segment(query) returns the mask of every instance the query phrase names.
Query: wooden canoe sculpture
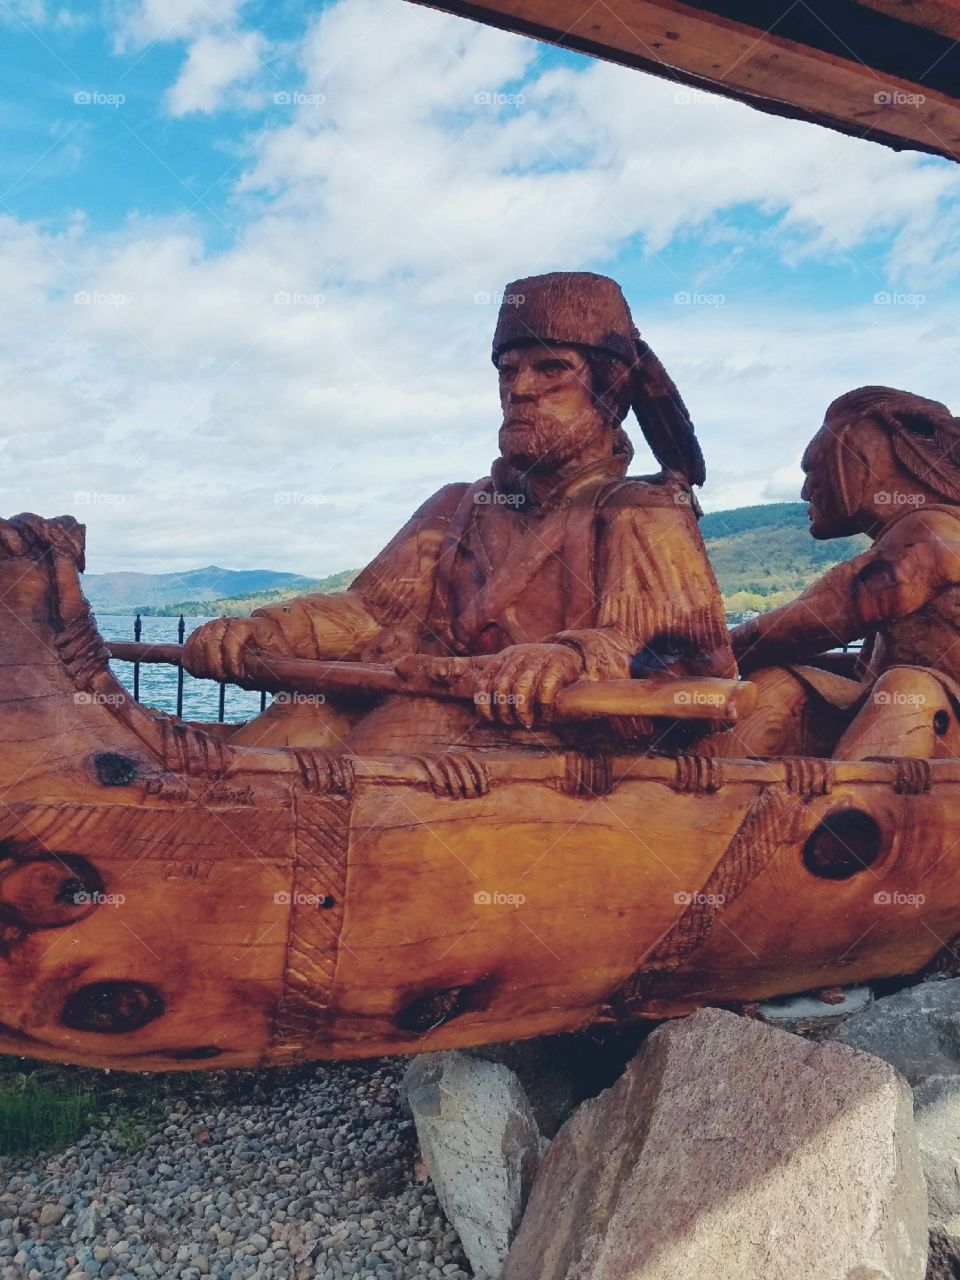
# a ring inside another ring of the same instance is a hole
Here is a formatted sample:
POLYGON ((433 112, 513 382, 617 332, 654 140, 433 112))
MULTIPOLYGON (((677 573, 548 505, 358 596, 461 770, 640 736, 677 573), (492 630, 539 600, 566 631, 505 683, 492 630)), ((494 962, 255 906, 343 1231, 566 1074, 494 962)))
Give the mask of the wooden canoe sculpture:
POLYGON ((252 618, 207 624, 185 648, 186 666, 266 688, 302 691, 238 730, 189 723, 137 704, 109 671, 109 653, 80 589, 85 530, 72 517, 0 519, 0 1052, 134 1070, 249 1066, 455 1048, 686 1012, 924 969, 960 934, 960 759, 722 758, 731 733, 750 726, 755 687, 739 682, 690 494, 703 466, 682 401, 607 287, 574 280, 581 308, 565 311, 566 280, 521 282, 532 306, 502 320, 498 361, 504 414, 499 475, 432 499, 346 594, 293 601, 252 618), (659 478, 628 480, 621 420, 632 403, 665 469, 659 478), (607 360, 583 365, 582 350, 601 349, 607 360))

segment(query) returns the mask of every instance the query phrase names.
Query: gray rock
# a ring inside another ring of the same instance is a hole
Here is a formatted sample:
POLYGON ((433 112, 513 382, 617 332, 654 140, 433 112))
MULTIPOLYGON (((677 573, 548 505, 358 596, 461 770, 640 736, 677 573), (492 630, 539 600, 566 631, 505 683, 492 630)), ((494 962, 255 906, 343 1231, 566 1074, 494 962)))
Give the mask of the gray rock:
POLYGON ((922 1164, 928 1188, 930 1239, 930 1258, 926 1280, 954 1280, 959 1270, 957 1263, 960 1258, 960 1076, 931 1076, 914 1090, 914 1109, 922 1164))
POLYGON ((767 1280, 923 1280, 927 1253, 926 1197, 909 1088, 887 1064, 833 1042, 813 1043, 754 1021, 712 1008, 655 1030, 617 1085, 579 1108, 550 1145, 501 1278, 509 1280, 767 1280))
POLYGON ((60 1222, 67 1212, 67 1206, 57 1203, 49 1203, 44 1205, 40 1212, 39 1221, 39 1225, 43 1227, 55 1225, 60 1222))
POLYGON ((840 1042, 875 1055, 892 1064, 914 1085, 932 1075, 960 1074, 960 978, 924 982, 878 1000, 864 1010, 851 1016, 838 1031, 836 1037, 840 1042))
POLYGON ((445 1213, 459 1236, 464 1251, 478 1278, 498 1276, 520 1219, 539 1163, 540 1135, 529 1103, 515 1075, 506 1066, 459 1052, 426 1054, 415 1059, 404 1076, 403 1087, 415 1120, 423 1156, 445 1213))

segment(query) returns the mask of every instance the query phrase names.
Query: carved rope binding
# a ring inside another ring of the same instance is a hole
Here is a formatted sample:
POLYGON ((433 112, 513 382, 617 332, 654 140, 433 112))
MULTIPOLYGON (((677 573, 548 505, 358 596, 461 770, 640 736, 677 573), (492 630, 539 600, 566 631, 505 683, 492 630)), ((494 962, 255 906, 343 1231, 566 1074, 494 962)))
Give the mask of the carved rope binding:
POLYGON ((717 758, 692 754, 675 756, 676 775, 672 788, 679 793, 713 794, 721 790, 724 784, 723 764, 717 758))
POLYGON ((561 789, 565 794, 581 797, 601 797, 609 794, 613 787, 612 764, 609 756, 603 753, 586 753, 569 750, 565 755, 564 774, 561 784, 561 789))

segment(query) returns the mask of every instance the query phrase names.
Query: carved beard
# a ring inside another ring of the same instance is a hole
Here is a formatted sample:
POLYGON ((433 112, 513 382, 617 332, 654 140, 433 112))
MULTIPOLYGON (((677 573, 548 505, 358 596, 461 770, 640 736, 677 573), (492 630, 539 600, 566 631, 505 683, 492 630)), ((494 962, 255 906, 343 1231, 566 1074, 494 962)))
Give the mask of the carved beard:
POLYGON ((585 415, 571 422, 542 411, 520 409, 508 413, 498 434, 501 456, 516 467, 528 469, 555 470, 574 458, 596 438, 598 428, 603 422, 599 414, 585 415))

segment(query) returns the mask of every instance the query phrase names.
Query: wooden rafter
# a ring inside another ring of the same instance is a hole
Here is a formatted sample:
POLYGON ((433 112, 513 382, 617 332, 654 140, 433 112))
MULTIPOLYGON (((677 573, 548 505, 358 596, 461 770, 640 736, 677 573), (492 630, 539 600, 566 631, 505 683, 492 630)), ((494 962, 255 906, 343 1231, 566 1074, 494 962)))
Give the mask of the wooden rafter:
POLYGON ((670 80, 726 95, 773 114, 807 120, 899 149, 911 148, 960 160, 960 0, 691 0, 690 4, 669 0, 412 0, 445 11, 639 69, 670 80))

